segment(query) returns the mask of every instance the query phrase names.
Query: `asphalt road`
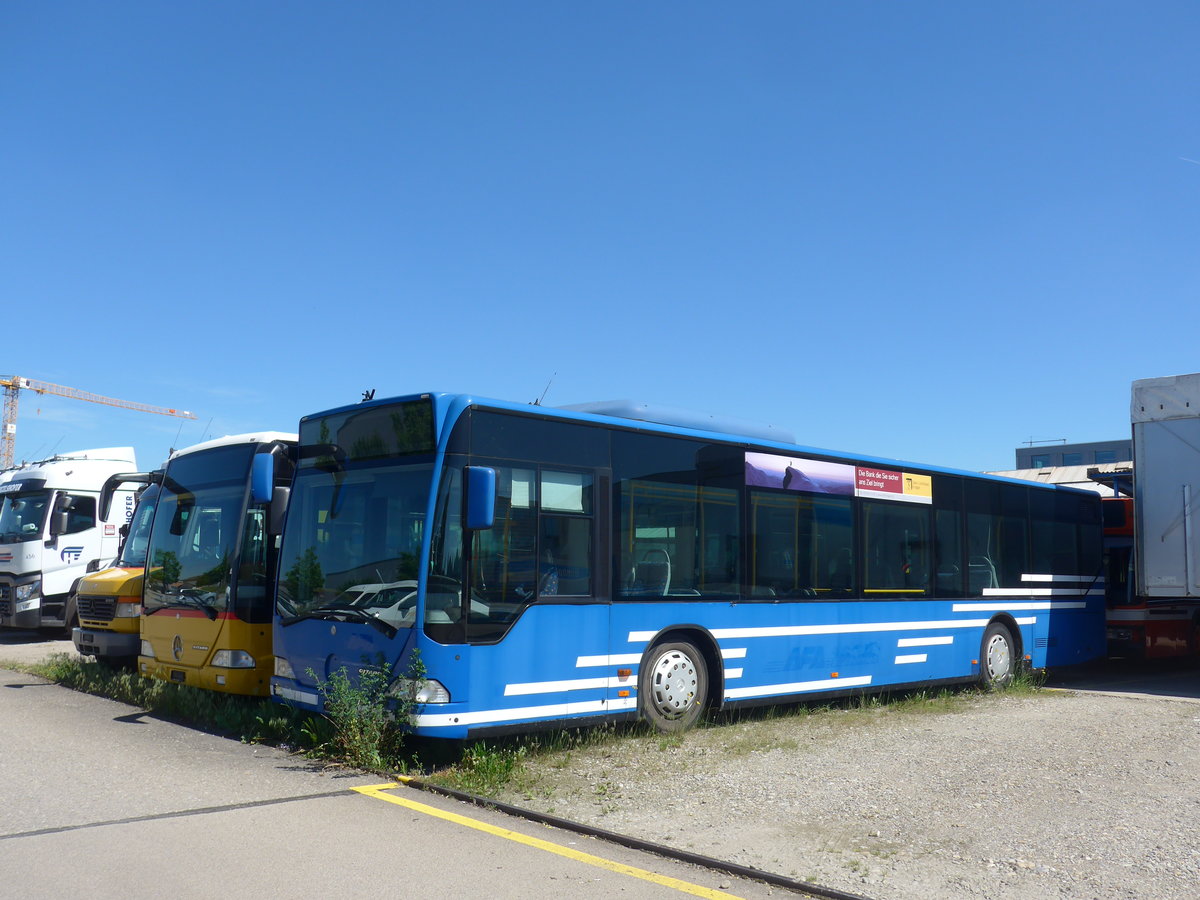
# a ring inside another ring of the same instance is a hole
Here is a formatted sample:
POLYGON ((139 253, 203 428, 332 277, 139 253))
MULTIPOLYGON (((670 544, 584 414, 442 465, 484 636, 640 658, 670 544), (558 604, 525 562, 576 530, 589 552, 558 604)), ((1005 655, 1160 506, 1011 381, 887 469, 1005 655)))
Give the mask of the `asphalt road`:
MULTIPOLYGON (((317 896, 430 898, 629 897, 716 896, 757 898, 780 894, 779 890, 400 787, 361 792, 384 781, 378 776, 333 771, 275 749, 242 744, 163 721, 116 702, 80 694, 7 669, 0 671, 0 896, 34 898, 84 894, 104 898, 317 896)), ((36 659, 63 648, 33 635, 0 634, 0 660, 36 659)))

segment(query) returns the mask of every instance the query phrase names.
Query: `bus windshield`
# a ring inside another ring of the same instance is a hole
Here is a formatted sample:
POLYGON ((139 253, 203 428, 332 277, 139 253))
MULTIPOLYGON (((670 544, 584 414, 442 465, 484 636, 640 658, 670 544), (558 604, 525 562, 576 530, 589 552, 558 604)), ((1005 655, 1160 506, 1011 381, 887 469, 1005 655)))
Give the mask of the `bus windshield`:
POLYGON ((291 495, 280 560, 277 610, 283 626, 304 618, 330 618, 385 625, 390 630, 413 624, 422 539, 433 471, 430 464, 383 464, 358 465, 348 469, 307 468, 299 471, 291 495))
POLYGON ((0 542, 7 543, 29 542, 38 539, 42 533, 43 525, 51 494, 49 490, 37 490, 23 493, 6 495, 0 507, 0 542))
POLYGON ((129 568, 140 568, 145 566, 152 522, 159 493, 159 487, 151 484, 142 492, 130 522, 127 538, 120 554, 114 565, 129 568))
POLYGON ((248 473, 254 445, 234 445, 180 457, 170 462, 163 482, 147 550, 148 568, 144 594, 144 609, 147 614, 165 607, 197 608, 212 618, 230 608, 230 575, 237 556, 239 531, 247 498, 248 473))

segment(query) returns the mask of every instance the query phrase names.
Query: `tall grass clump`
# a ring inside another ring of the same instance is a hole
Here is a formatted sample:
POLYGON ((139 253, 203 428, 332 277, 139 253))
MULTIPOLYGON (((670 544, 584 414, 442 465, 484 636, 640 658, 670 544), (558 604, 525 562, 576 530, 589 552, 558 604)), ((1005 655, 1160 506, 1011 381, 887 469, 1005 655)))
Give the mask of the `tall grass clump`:
POLYGON ((403 757, 405 741, 411 730, 411 716, 417 688, 424 679, 425 667, 415 652, 405 677, 394 681, 390 666, 380 660, 373 664, 364 664, 358 671, 356 680, 352 679, 344 666, 325 679, 320 678, 310 669, 308 673, 322 696, 325 716, 329 726, 326 739, 318 750, 356 767, 380 772, 394 770, 407 771, 409 764, 403 757))

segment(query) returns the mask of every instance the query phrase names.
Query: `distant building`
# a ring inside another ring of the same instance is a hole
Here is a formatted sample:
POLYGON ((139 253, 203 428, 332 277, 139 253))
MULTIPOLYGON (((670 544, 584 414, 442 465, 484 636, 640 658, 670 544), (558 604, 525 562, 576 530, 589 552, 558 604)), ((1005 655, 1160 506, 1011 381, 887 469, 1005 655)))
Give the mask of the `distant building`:
POLYGON ((1079 466, 1088 467, 1111 464, 1132 460, 1132 438, 1122 440, 1016 448, 1016 470, 1022 470, 1079 466))
POLYGON ((1104 463, 1096 465, 1050 466, 1009 471, 995 471, 984 473, 1034 482, 1067 486, 1093 491, 1105 496, 1131 495, 1133 475, 1132 462, 1126 460, 1113 463, 1104 463))

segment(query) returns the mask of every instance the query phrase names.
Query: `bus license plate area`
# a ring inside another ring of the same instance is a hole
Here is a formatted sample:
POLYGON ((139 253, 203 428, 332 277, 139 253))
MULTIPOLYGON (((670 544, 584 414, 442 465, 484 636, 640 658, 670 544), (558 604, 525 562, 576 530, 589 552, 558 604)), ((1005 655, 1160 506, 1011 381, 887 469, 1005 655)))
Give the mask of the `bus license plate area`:
POLYGON ((181 683, 185 682, 186 676, 186 672, 179 670, 170 670, 170 679, 174 682, 181 683))

